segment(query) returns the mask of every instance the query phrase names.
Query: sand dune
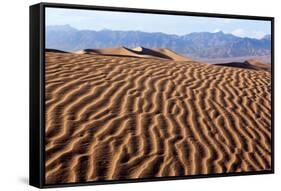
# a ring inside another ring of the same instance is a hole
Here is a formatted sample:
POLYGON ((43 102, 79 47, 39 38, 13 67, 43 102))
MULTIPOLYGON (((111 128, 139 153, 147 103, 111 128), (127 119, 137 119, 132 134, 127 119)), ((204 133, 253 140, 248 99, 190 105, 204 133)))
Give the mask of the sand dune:
POLYGON ((258 71, 259 70, 271 71, 271 64, 267 64, 259 60, 255 59, 250 59, 245 62, 247 62, 252 65, 256 67, 258 71))
POLYGON ((74 53, 83 54, 87 53, 90 54, 99 54, 113 56, 129 56, 127 57, 132 56, 138 56, 135 54, 129 49, 125 47, 120 47, 116 48, 112 48, 96 49, 88 49, 80 50, 74 53))
POLYGON ((45 52, 60 53, 68 53, 68 52, 55 49, 45 49, 45 52))
POLYGON ((106 56, 123 56, 128 57, 145 58, 164 59, 172 60, 177 61, 188 61, 192 59, 180 55, 168 49, 164 48, 150 49, 142 47, 137 47, 133 49, 131 49, 124 47, 117 47, 119 48, 114 48, 94 49, 87 49, 81 50, 74 52, 77 54, 98 54, 106 56))
POLYGON ((169 49, 165 48, 154 48, 150 49, 142 47, 137 47, 132 50, 140 54, 154 56, 152 57, 157 57, 161 58, 166 59, 177 61, 190 61, 191 59, 187 57, 183 56, 180 55, 176 53, 169 49))
POLYGON ((246 69, 249 69, 263 71, 269 71, 270 73, 271 69, 271 64, 266 64, 258 60, 254 59, 250 59, 248 60, 247 60, 243 62, 233 62, 225 63, 213 64, 216 65, 221 66, 234 67, 246 69))
POLYGON ((112 48, 96 49, 88 49, 80 50, 74 53, 79 54, 98 54, 106 56, 118 56, 129 57, 146 58, 161 58, 159 57, 153 56, 151 55, 139 54, 136 52, 128 48, 124 47, 120 47, 116 48, 112 48))
POLYGON ((172 50, 165 48, 153 48, 155 49, 151 49, 153 50, 163 54, 171 58, 171 60, 180 61, 192 61, 192 59, 178 54, 177 53, 172 51, 172 50))
MULTIPOLYGON (((271 73, 263 71, 204 64, 191 61, 181 61, 115 56, 105 56, 101 54, 67 54, 55 52, 46 52, 46 123, 45 168, 47 184, 107 180, 193 175, 215 173, 259 171, 271 169, 271 73)), ((128 50, 120 49, 121 55, 128 50)))
POLYGON ((253 60, 258 60, 263 63, 271 65, 271 55, 265 55, 263 56, 250 56, 238 57, 222 58, 194 58, 194 60, 196 60, 200 61, 204 63, 208 63, 213 64, 222 63, 239 62, 244 62, 246 60, 250 60, 255 59, 253 60))

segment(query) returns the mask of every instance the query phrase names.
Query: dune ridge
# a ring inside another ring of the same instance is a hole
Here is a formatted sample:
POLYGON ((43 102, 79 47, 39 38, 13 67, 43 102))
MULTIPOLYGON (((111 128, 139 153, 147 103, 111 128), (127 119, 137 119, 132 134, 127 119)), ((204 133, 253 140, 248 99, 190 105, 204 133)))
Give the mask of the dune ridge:
POLYGON ((234 62, 224 63, 214 64, 214 65, 230 67, 234 67, 246 69, 250 69, 254 70, 265 71, 271 72, 271 64, 266 64, 259 60, 255 59, 250 59, 243 62, 234 62))
POLYGON ((74 53, 79 54, 98 54, 106 56, 121 56, 128 57, 145 58, 164 59, 172 60, 177 61, 190 61, 191 59, 187 57, 178 54, 166 48, 152 48, 152 49, 141 47, 137 47, 132 49, 125 47, 118 47, 116 48, 93 49, 85 49, 74 52, 74 53))
MULTIPOLYGON (((192 175, 201 174, 271 170, 271 76, 269 72, 230 67, 217 66, 190 61, 176 61, 165 59, 113 56, 105 56, 101 54, 68 54, 56 52, 46 52, 46 113, 45 178, 47 184, 109 180, 192 175)), ((128 50, 121 49, 121 53, 128 50)))

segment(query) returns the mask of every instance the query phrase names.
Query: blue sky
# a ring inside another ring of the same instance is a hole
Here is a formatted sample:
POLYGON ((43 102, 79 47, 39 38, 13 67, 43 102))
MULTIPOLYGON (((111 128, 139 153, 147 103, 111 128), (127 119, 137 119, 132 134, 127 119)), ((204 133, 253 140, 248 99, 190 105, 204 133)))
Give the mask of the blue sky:
POLYGON ((173 34, 182 35, 194 32, 215 32, 222 31, 225 33, 230 33, 240 37, 261 38, 265 35, 271 33, 271 25, 270 21, 259 21, 239 19, 228 19, 204 17, 181 16, 135 13, 116 12, 87 10, 71 9, 55 8, 46 8, 46 25, 69 25, 80 30, 87 29, 96 31, 105 29, 116 30, 137 30, 147 32, 161 32, 169 34, 173 34))

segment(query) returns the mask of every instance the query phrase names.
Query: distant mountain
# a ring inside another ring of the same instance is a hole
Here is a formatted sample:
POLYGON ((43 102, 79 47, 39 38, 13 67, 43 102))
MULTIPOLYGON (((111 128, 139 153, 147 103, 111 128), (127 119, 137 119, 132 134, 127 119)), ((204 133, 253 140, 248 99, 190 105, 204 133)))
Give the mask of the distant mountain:
POLYGON ((267 35, 266 35, 261 39, 271 40, 271 35, 269 34, 267 35))
POLYGON ((60 26, 50 26, 46 27, 46 47, 52 49, 57 49, 65 51, 74 51, 82 49, 94 49, 101 48, 120 47, 125 46, 129 48, 133 48, 139 46, 150 48, 168 48, 180 54, 195 58, 225 58, 249 56, 262 56, 271 54, 271 41, 270 34, 261 39, 245 38, 238 37, 231 34, 226 34, 222 32, 213 33, 207 32, 203 32, 191 33, 183 36, 173 35, 157 32, 159 33, 152 33, 137 31, 121 31, 103 30, 99 31, 87 30, 78 30, 68 25, 62 25, 60 26))

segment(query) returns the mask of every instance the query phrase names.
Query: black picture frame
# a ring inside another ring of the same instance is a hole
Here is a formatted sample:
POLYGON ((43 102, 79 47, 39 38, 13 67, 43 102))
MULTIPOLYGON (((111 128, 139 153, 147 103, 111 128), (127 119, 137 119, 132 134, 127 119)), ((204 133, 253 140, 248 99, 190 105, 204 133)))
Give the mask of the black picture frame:
POLYGON ((85 5, 65 4, 51 3, 41 3, 30 6, 30 83, 30 101, 30 117, 29 160, 29 184, 39 188, 46 188, 72 186, 107 184, 118 183, 127 183, 153 181, 162 181, 184 179, 217 177, 236 176, 247 175, 270 174, 274 173, 274 17, 253 16, 245 15, 220 14, 214 13, 203 13, 179 11, 161 10, 115 7, 85 5), (196 175, 185 176, 165 177, 150 178, 123 180, 102 181, 94 182, 85 182, 69 183, 49 185, 45 184, 44 178, 45 174, 44 167, 45 161, 44 148, 44 115, 45 107, 44 82, 45 38, 45 8, 64 8, 71 9, 94 10, 112 11, 140 13, 147 13, 171 15, 179 15, 204 17, 227 18, 270 21, 271 23, 271 70, 272 76, 271 91, 271 122, 272 126, 271 135, 271 170, 257 171, 247 172, 227 173, 216 174, 196 175))

